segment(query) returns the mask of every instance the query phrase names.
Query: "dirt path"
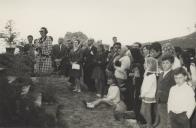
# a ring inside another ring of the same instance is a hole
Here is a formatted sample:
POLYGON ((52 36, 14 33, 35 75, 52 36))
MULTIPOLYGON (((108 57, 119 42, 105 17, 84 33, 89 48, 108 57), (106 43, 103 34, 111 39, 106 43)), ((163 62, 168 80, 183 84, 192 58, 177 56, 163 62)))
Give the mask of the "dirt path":
MULTIPOLYGON (((46 86, 50 84, 50 85, 55 87, 58 90, 56 90, 58 98, 58 104, 59 104, 63 105, 63 109, 64 117, 68 124, 69 128, 128 128, 128 126, 126 126, 124 122, 120 121, 115 121, 112 110, 108 107, 104 105, 102 105, 97 108, 93 110, 89 110, 85 108, 83 102, 82 104, 82 100, 92 101, 96 98, 93 94, 88 92, 74 93, 69 89, 69 83, 63 78, 56 78, 52 77, 54 78, 48 78, 45 82, 46 86)), ((49 106, 52 108, 55 106, 54 104, 53 106, 49 106)))

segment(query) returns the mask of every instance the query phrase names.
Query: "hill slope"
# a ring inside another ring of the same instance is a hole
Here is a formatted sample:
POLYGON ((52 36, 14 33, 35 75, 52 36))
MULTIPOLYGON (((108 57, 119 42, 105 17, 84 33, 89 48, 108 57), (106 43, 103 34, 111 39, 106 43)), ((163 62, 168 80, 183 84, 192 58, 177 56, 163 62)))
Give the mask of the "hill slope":
POLYGON ((170 43, 174 45, 174 46, 178 46, 182 48, 196 48, 196 32, 193 33, 182 37, 179 37, 171 39, 160 41, 162 43, 170 43))

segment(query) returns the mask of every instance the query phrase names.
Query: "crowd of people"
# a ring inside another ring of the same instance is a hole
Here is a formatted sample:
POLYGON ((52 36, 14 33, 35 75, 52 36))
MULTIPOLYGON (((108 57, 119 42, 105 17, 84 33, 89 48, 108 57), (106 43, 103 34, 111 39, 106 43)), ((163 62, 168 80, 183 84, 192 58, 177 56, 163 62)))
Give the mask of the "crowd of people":
POLYGON ((98 99, 94 101, 83 101, 86 107, 87 108, 94 109, 98 104, 105 103, 111 105, 115 111, 134 111, 137 121, 142 127, 149 128, 165 128, 169 127, 174 128, 187 128, 191 127, 194 110, 196 105, 195 98, 196 75, 195 56, 194 54, 188 54, 179 47, 174 47, 169 43, 161 44, 158 42, 143 45, 137 42, 130 46, 123 46, 117 39, 117 37, 113 37, 113 46, 107 51, 102 43, 95 44, 94 39, 89 39, 85 44, 75 37, 71 40, 65 42, 64 38, 58 38, 58 45, 52 45, 53 39, 51 36, 47 36, 48 30, 44 26, 39 31, 41 36, 39 39, 35 39, 33 44, 33 36, 29 35, 28 40, 29 43, 24 46, 24 53, 30 55, 34 61, 33 70, 34 74, 40 76, 50 75, 55 72, 70 78, 68 80, 72 83, 73 91, 77 93, 82 93, 82 86, 81 81, 87 85, 89 91, 94 92, 98 99))

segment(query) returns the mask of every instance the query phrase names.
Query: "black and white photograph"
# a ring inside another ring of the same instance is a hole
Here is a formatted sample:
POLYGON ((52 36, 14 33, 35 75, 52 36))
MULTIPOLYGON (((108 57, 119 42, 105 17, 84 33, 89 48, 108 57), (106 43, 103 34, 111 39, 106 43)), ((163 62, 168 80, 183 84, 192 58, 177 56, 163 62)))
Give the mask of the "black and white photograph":
POLYGON ((196 128, 196 43, 196 0, 0 0, 0 128, 196 128))

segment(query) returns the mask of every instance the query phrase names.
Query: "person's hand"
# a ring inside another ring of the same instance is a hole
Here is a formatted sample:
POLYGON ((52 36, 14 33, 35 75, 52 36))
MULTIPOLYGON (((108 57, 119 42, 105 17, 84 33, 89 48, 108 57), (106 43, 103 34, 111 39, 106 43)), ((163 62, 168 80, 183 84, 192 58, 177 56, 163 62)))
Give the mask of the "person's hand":
POLYGON ((189 64, 195 67, 195 63, 191 63, 189 64))
POLYGON ((76 64, 78 62, 71 62, 71 64, 76 64))
POLYGON ((129 73, 129 76, 134 76, 134 73, 129 73))

